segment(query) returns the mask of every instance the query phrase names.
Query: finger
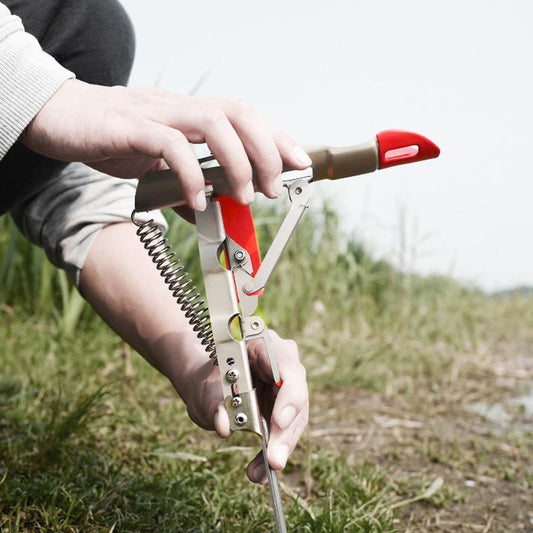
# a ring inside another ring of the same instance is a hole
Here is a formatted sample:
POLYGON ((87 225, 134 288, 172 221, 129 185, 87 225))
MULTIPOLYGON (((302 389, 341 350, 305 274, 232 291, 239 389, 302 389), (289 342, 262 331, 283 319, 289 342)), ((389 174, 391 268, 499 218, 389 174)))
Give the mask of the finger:
POLYGON ((159 121, 183 132, 191 142, 199 143, 206 142, 213 155, 225 170, 231 195, 235 200, 243 204, 250 204, 254 199, 254 190, 252 182, 252 168, 246 152, 240 138, 223 110, 205 100, 203 101, 190 99, 185 108, 178 99, 173 107, 170 105, 172 99, 163 101, 159 114, 159 121))
POLYGON ((279 390, 275 401, 270 422, 270 439, 268 445, 268 454, 269 462, 274 469, 283 469, 289 455, 294 449, 308 422, 309 400, 305 369, 299 359, 297 345, 293 341, 282 339, 274 332, 270 331, 272 339, 276 351, 278 367, 283 384, 279 390))
POLYGON ((313 163, 308 155, 294 140, 284 133, 276 130, 273 134, 273 139, 282 159, 286 166, 296 169, 304 169, 310 166, 313 163))
POLYGON ((220 110, 214 107, 208 111, 204 121, 206 134, 205 139, 213 155, 224 169, 226 174, 231 195, 236 201, 246 205, 252 203, 255 197, 252 179, 252 168, 242 142, 226 115, 220 110))
POLYGON ((158 159, 162 158, 167 163, 169 168, 177 175, 187 204, 192 208, 198 210, 205 210, 206 202, 204 189, 205 185, 202 173, 192 149, 185 136, 178 130, 150 121, 144 121, 141 125, 130 129, 127 133, 127 145, 137 153, 150 157, 158 159))
POLYGON ((268 480, 266 468, 264 461, 263 453, 261 450, 256 456, 250 463, 247 468, 247 476, 249 480, 255 483, 262 484, 266 484, 267 480, 268 480))
POLYGON ((285 345, 290 347, 282 355, 277 357, 278 370, 283 383, 278 392, 272 413, 271 424, 278 427, 281 430, 287 429, 298 415, 302 411, 308 406, 308 391, 306 379, 306 372, 304 366, 300 363, 296 346, 291 346, 292 341, 285 341, 285 345))
POLYGON ((280 154, 272 136, 272 130, 269 124, 246 102, 235 100, 221 100, 221 105, 239 136, 250 160, 252 161, 259 190, 272 199, 278 197, 282 194, 281 174, 283 165, 280 154))
POLYGON ((222 438, 227 438, 231 435, 230 422, 229 417, 226 410, 223 401, 217 407, 214 417, 214 427, 218 435, 222 438))
MULTIPOLYGON (((285 428, 290 424, 289 409, 282 415, 282 411, 291 406, 295 409, 293 419, 297 414, 308 402, 308 392, 305 367, 301 364, 297 345, 294 341, 281 338, 274 330, 269 330, 278 369, 283 385, 277 392, 277 396, 273 411, 273 422, 285 428), (287 422, 283 421, 289 418, 287 422)), ((268 386, 272 383, 273 377, 271 365, 264 342, 257 340, 247 342, 247 347, 250 361, 255 377, 268 386)))
POLYGON ((271 424, 271 431, 267 449, 267 454, 270 466, 276 470, 281 470, 285 467, 289 456, 295 448, 308 422, 308 409, 306 406, 298 415, 289 427, 283 430, 271 424))

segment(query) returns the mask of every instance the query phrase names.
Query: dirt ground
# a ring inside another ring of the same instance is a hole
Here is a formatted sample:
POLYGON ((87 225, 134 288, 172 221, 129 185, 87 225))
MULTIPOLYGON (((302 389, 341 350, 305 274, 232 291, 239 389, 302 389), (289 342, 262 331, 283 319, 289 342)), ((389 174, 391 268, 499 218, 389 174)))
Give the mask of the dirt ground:
POLYGON ((400 394, 387 395, 349 389, 316 392, 313 396, 309 438, 322 447, 343 451, 353 465, 378 464, 384 469, 400 495, 405 490, 404 505, 399 503, 396 510, 397 526, 400 531, 533 532, 533 352, 528 348, 509 350, 504 347, 494 355, 486 356, 462 369, 453 381, 437 390, 425 387, 400 394), (432 483, 440 488, 431 496, 407 505, 415 486, 421 495, 432 483))

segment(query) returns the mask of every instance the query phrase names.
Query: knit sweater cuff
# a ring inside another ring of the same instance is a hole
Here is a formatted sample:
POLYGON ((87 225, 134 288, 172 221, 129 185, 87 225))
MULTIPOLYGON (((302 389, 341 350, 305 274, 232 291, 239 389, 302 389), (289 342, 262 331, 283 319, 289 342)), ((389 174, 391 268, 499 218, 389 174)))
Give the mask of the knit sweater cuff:
POLYGON ((54 58, 43 51, 35 38, 24 31, 20 18, 11 14, 4 5, 0 4, 0 161, 37 113, 66 80, 74 77, 73 73, 62 67, 54 58))

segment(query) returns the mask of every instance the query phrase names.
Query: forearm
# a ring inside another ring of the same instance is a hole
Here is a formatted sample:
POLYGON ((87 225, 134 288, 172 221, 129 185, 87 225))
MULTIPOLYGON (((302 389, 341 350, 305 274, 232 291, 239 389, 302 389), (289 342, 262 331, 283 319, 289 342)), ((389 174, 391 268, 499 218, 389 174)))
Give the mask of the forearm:
MULTIPOLYGON (((191 419, 201 427, 216 430, 221 437, 230 436, 230 424, 224 405, 218 368, 213 365, 136 236, 134 226, 128 222, 108 226, 101 230, 92 245, 80 278, 80 288, 82 293, 114 330, 133 346, 154 366, 169 378, 186 404, 191 419)), ((274 385, 269 360, 262 343, 251 343, 250 350, 252 371, 264 396, 261 400, 272 403, 271 431, 267 452, 272 468, 284 469, 289 454, 294 448, 308 420, 308 395, 304 369, 299 360, 297 347, 294 342, 281 339, 277 334, 271 332, 277 362, 283 382, 281 389, 274 385)), ((261 454, 248 467, 248 476, 253 481, 262 482, 266 475, 261 454)))
POLYGON ((186 401, 188 393, 187 386, 191 382, 191 378, 208 364, 208 357, 181 310, 142 246, 131 223, 118 223, 106 227, 100 231, 91 247, 80 277, 80 291, 102 317, 124 340, 130 344, 156 368, 171 380, 181 397, 186 401))
POLYGON ((0 158, 1 160, 33 118, 49 99, 66 80, 74 76, 71 72, 65 69, 50 56, 43 51, 35 38, 26 32, 19 17, 12 15, 5 5, 0 2, 0 158))

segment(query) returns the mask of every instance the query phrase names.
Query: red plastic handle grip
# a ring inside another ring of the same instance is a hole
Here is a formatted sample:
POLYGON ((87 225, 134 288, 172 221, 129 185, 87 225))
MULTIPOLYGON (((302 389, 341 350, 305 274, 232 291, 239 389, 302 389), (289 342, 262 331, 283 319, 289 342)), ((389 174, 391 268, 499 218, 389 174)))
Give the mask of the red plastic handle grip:
POLYGON ((379 153, 379 168, 381 169, 403 164, 415 162, 438 157, 440 153, 440 148, 427 138, 419 134, 400 130, 386 130, 377 134, 378 147, 379 153))

